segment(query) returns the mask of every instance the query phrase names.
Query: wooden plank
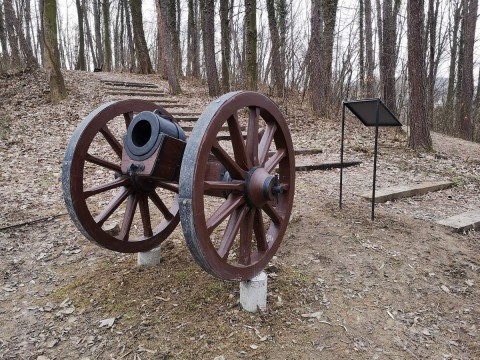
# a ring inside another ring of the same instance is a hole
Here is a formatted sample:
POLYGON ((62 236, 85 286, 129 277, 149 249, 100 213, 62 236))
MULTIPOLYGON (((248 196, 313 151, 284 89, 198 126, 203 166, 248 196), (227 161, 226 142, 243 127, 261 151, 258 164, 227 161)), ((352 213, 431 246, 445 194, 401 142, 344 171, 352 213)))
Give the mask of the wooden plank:
MULTIPOLYGON (((447 181, 441 182, 424 182, 419 184, 411 185, 402 185, 381 189, 377 189, 375 193, 375 203, 382 203, 396 199, 423 195, 427 193, 441 190, 449 188, 453 186, 453 182, 447 181)), ((356 194, 366 199, 371 201, 372 197, 372 192, 360 194, 356 194)))
POLYGON ((129 92, 133 92, 143 94, 158 94, 162 97, 165 93, 166 92, 160 89, 152 89, 134 88, 136 89, 128 88, 121 88, 108 86, 104 86, 105 91, 114 92, 116 92, 115 93, 124 91, 129 92))
POLYGON ((108 95, 119 95, 132 96, 151 97, 162 97, 167 95, 164 93, 149 93, 145 92, 129 91, 106 91, 105 93, 108 95))
POLYGON ((101 79, 100 81, 103 83, 107 85, 114 86, 137 87, 142 88, 158 88, 158 85, 150 83, 135 82, 123 81, 115 80, 101 79))
POLYGON ((474 230, 480 228, 480 209, 467 212, 444 219, 437 221, 438 224, 448 227, 457 232, 465 232, 473 229, 474 230))
POLYGON ((158 105, 162 107, 165 107, 165 104, 172 104, 176 106, 174 107, 181 107, 178 105, 178 100, 176 99, 164 99, 160 101, 154 101, 151 99, 144 99, 140 97, 132 98, 124 97, 122 98, 118 98, 108 99, 111 101, 130 100, 144 100, 153 102, 158 105))
MULTIPOLYGON (((333 163, 322 163, 318 164, 302 165, 298 165, 295 167, 296 171, 306 171, 325 170, 329 170, 342 167, 342 164, 339 162, 335 162, 333 163)), ((344 168, 361 165, 360 164, 363 162, 359 161, 346 161, 342 163, 344 168)))
POLYGON ((194 122, 198 121, 198 116, 193 117, 187 116, 177 116, 176 114, 172 113, 170 114, 179 122, 194 122))

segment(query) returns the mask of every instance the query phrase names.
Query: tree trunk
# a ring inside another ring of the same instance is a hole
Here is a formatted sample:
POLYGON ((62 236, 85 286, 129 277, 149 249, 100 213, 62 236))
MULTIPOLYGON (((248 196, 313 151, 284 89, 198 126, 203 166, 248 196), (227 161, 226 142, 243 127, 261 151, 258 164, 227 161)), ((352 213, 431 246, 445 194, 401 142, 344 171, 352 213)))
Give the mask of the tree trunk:
POLYGON ((104 35, 103 39, 104 45, 104 67, 103 65, 104 70, 108 72, 112 70, 112 53, 111 44, 110 21, 110 7, 109 0, 102 0, 103 21, 103 25, 104 35))
POLYGON ((323 74, 324 76, 323 65, 324 56, 323 47, 323 17, 322 0, 312 0, 311 11, 312 11, 311 20, 311 37, 309 47, 309 63, 310 83, 311 101, 312 109, 316 115, 326 112, 322 109, 324 101, 323 100, 323 89, 322 84, 324 81, 323 74))
POLYGON ((383 4, 383 43, 382 47, 384 52, 380 54, 383 59, 381 70, 383 74, 383 98, 386 105, 394 114, 396 111, 396 100, 395 77, 396 51, 396 39, 395 28, 396 18, 394 15, 394 11, 392 7, 392 0, 385 0, 383 4))
POLYGON ((359 73, 360 93, 360 97, 363 98, 366 91, 365 86, 365 55, 364 32, 364 0, 359 0, 359 73))
POLYGON ((95 39, 97 58, 97 67, 102 68, 104 63, 104 58, 101 31, 101 21, 100 0, 93 0, 93 9, 94 27, 95 39))
POLYGON ((229 78, 231 54, 231 32, 229 14, 229 6, 228 1, 220 1, 220 11, 221 33, 221 39, 222 59, 221 63, 222 73, 222 89, 224 93, 230 92, 230 78, 229 78))
POLYGON ((323 34, 323 71, 322 96, 321 115, 326 115, 328 106, 333 100, 332 93, 332 69, 334 37, 334 33, 336 21, 336 16, 338 5, 338 0, 322 0, 323 8, 323 21, 324 25, 323 34))
POLYGON ((7 30, 8 38, 8 42, 10 47, 11 61, 11 67, 21 67, 21 61, 20 52, 18 44, 18 39, 14 30, 15 29, 14 10, 12 4, 12 0, 5 0, 4 3, 5 19, 5 23, 7 30))
POLYGON ((145 74, 149 74, 153 73, 152 66, 145 38, 143 27, 142 8, 142 4, 141 0, 130 0, 131 13, 133 30, 135 46, 136 50, 136 54, 139 66, 140 73, 145 74))
POLYGON ((475 33, 477 17, 478 0, 463 0, 464 11, 463 24, 464 41, 463 60, 464 58, 461 91, 461 97, 459 122, 460 136, 464 139, 469 140, 473 140, 472 104, 474 92, 473 73, 473 60, 475 40, 475 33))
POLYGON ((25 60, 26 67, 30 69, 34 69, 38 68, 38 63, 36 59, 33 54, 33 51, 30 44, 27 41, 21 23, 17 17, 13 8, 12 0, 4 0, 5 11, 5 15, 7 20, 7 25, 12 30, 8 32, 13 34, 15 43, 16 42, 19 41, 21 51, 25 60), (17 36, 14 36, 14 31, 17 36))
POLYGON ((135 51, 131 25, 131 19, 129 7, 128 0, 123 0, 123 6, 125 10, 125 20, 126 28, 128 43, 128 52, 130 57, 129 62, 129 68, 130 72, 133 72, 136 68, 135 51))
POLYGON ((182 71, 181 52, 180 47, 179 34, 177 30, 177 11, 180 12, 180 9, 176 10, 176 0, 167 0, 168 14, 168 28, 170 35, 172 52, 174 69, 178 76, 182 76, 182 71))
POLYGON ((171 29, 169 26, 171 20, 168 18, 171 14, 165 1, 160 0, 156 2, 158 15, 157 18, 159 21, 158 25, 162 37, 161 42, 163 49, 162 53, 163 57, 163 61, 165 65, 169 84, 170 88, 170 92, 174 95, 180 94, 181 90, 180 85, 178 81, 177 74, 174 67, 172 50, 171 29))
POLYGON ((458 34, 460 23, 461 15, 460 11, 461 11, 460 7, 457 7, 454 12, 453 28, 451 36, 452 37, 452 41, 450 49, 450 58, 449 77, 447 95, 446 104, 446 108, 449 109, 453 107, 454 103, 455 88, 456 74, 457 54, 458 48, 458 34))
MULTIPOLYGON (((287 25, 287 19, 288 13, 286 0, 276 0, 277 11, 276 11, 278 19, 278 29, 280 37, 279 38, 279 49, 281 65, 282 73, 285 74, 286 68, 286 47, 287 25)), ((283 82, 285 85, 285 78, 283 82)))
MULTIPOLYGON (((86 41, 88 44, 88 46, 92 55, 93 65, 94 63, 94 68, 100 68, 101 64, 99 64, 98 57, 98 55, 95 50, 93 43, 92 34, 88 18, 88 16, 84 16, 86 32, 86 41)), ((89 12, 87 10, 88 8, 85 3, 85 0, 82 0, 82 6, 84 10, 85 13, 89 12)), ((88 68, 90 66, 87 66, 87 70, 88 68)))
POLYGON ((56 0, 43 0, 42 4, 43 6, 42 12, 43 24, 43 28, 42 30, 45 59, 44 60, 45 68, 49 76, 50 92, 51 101, 55 103, 67 97, 67 94, 63 77, 60 68, 60 60, 58 48, 57 33, 57 9, 56 0))
POLYGON ((203 35, 203 44, 207 79, 209 90, 209 95, 213 97, 220 95, 220 88, 217 69, 216 67, 215 52, 215 44, 214 37, 215 33, 214 20, 214 0, 200 0, 200 4, 202 16, 201 19, 203 35))
POLYGON ((366 79, 365 88, 366 86, 365 96, 370 98, 374 96, 374 85, 375 81, 374 74, 374 70, 375 66, 374 61, 373 38, 372 25, 372 9, 371 0, 364 0, 365 20, 365 35, 366 57, 366 79))
POLYGON ((426 82, 425 59, 425 54, 423 46, 424 32, 424 0, 408 0, 407 8, 408 16, 408 72, 410 87, 409 105, 410 107, 410 127, 409 146, 416 150, 422 149, 431 151, 432 145, 427 118, 426 105, 426 82))
POLYGON ((274 4, 274 0, 267 0, 267 13, 270 33, 271 41, 271 48, 272 70, 272 75, 274 86, 277 96, 283 96, 284 92, 285 81, 284 68, 282 68, 282 64, 280 50, 280 38, 277 24, 274 4))
POLYGON ((78 54, 77 63, 75 67, 76 70, 81 70, 86 71, 85 48, 85 44, 84 21, 84 10, 80 1, 81 0, 76 0, 77 15, 78 21, 79 43, 79 50, 78 54))
POLYGON ((382 8, 380 0, 376 0, 377 25, 378 46, 379 62, 379 91, 383 96, 384 80, 383 76, 384 68, 384 59, 383 52, 384 54, 383 43, 383 35, 382 12, 382 8))
POLYGON ((256 13, 256 0, 245 0, 245 32, 246 40, 245 44, 246 60, 246 88, 250 90, 257 90, 258 76, 257 53, 257 36, 256 13))
POLYGON ((427 22, 429 50, 428 65, 427 88, 427 118, 432 123, 434 112, 434 96, 436 77, 435 55, 436 51, 436 38, 437 34, 436 31, 438 15, 439 1, 440 0, 436 0, 436 7, 434 3, 435 0, 429 0, 427 22))
POLYGON ((7 36, 6 32, 4 19, 3 8, 2 4, 0 4, 0 42, 2 49, 2 54, 4 57, 8 57, 9 55, 7 44, 7 36))

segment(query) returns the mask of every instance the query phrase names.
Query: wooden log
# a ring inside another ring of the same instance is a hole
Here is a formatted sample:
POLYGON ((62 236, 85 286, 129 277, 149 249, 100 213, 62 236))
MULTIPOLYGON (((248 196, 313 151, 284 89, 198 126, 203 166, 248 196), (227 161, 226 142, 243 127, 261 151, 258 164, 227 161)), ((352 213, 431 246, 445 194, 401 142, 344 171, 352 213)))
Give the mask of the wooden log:
POLYGON ((456 215, 448 218, 437 221, 438 224, 451 228, 454 232, 465 232, 470 230, 474 230, 480 228, 480 209, 475 210, 456 215))
MULTIPOLYGON (((424 182, 419 184, 409 185, 402 185, 381 189, 376 189, 375 196, 375 203, 382 203, 400 198, 404 198, 423 195, 429 192, 437 191, 449 188, 453 186, 453 183, 449 181, 443 181, 441 182, 424 182)), ((372 192, 360 194, 356 194, 366 199, 371 201, 372 197, 372 192)))

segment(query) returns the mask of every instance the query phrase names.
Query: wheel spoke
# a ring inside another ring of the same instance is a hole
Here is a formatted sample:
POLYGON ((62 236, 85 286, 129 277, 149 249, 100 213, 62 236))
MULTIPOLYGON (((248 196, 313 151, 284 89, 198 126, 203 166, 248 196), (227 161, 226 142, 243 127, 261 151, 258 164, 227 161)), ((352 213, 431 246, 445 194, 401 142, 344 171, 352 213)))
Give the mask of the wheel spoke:
POLYGON ((286 150, 284 149, 278 149, 276 153, 272 155, 269 159, 265 164, 264 169, 265 167, 266 171, 270 173, 280 162, 286 155, 286 150))
POLYGON ((241 181, 224 182, 222 181, 205 181, 204 184, 204 192, 208 191, 209 190, 221 190, 232 191, 243 192, 245 189, 245 182, 241 181))
POLYGON ((245 205, 235 209, 235 210, 230 217, 226 228, 219 248, 218 253, 221 258, 225 260, 228 258, 228 255, 233 244, 236 236, 239 230, 241 224, 249 208, 245 205))
POLYGON ((115 153, 118 155, 121 160, 122 157, 122 150, 123 148, 121 144, 115 137, 111 132, 107 125, 104 126, 104 127, 99 130, 110 145, 115 153))
POLYGON ((260 109, 257 107, 249 107, 249 114, 247 136, 246 143, 246 147, 247 155, 249 160, 254 166, 258 166, 258 141, 259 123, 260 109))
POLYGON ((268 244, 266 240, 265 230, 263 220, 262 210, 260 209, 256 209, 253 226, 254 233, 256 238, 257 246, 257 250, 260 252, 269 250, 268 249, 268 244))
POLYGON ((128 128, 130 124, 133 119, 133 112, 128 112, 123 114, 125 121, 126 128, 128 129, 128 128))
POLYGON ((121 173, 121 167, 111 162, 87 153, 86 156, 86 161, 111 170, 121 173))
POLYGON ((158 208, 163 215, 167 221, 170 221, 174 216, 166 206, 157 193, 153 191, 148 195, 157 208, 158 208))
POLYGON ((237 179, 245 179, 246 171, 241 168, 230 156, 221 146, 216 139, 211 150, 215 156, 222 164, 227 170, 232 178, 237 179))
POLYGON ((245 199, 244 199, 243 195, 234 195, 232 192, 228 197, 226 201, 216 210, 208 220, 206 224, 208 234, 211 235, 214 229, 223 222, 223 220, 227 218, 236 208, 245 203, 245 199))
POLYGON ((241 223, 240 232, 240 236, 239 259, 239 263, 243 265, 249 265, 251 261, 252 239, 252 234, 253 230, 252 229, 254 221, 255 210, 251 209, 246 215, 246 219, 241 223))
POLYGON ((93 187, 86 190, 84 192, 85 199, 97 194, 122 186, 126 186, 130 184, 130 179, 121 177, 122 178, 115 179, 114 181, 93 187))
POLYGON ((131 188, 124 188, 108 205, 96 218, 95 216, 95 222, 101 227, 104 223, 113 213, 130 194, 131 192, 131 188))
POLYGON ((271 204, 267 203, 262 208, 265 212, 275 224, 280 224, 283 219, 279 213, 277 211, 271 204))
POLYGON ((151 225, 150 213, 148 203, 148 198, 146 195, 142 195, 139 199, 139 206, 142 222, 143 228, 143 232, 145 237, 149 237, 153 236, 153 233, 151 225))
POLYGON ((119 240, 128 241, 130 231, 138 202, 138 198, 136 194, 131 194, 128 199, 125 212, 121 230, 118 236, 119 240))
POLYGON ((266 129, 261 139, 259 146, 258 155, 260 167, 264 165, 267 158, 269 148, 270 148, 277 126, 276 124, 269 124, 266 128, 266 129))
POLYGON ((236 162, 245 170, 253 166, 251 162, 247 157, 245 145, 243 138, 242 130, 238 121, 238 114, 236 111, 227 121, 230 134, 231 140, 232 145, 236 162))
POLYGON ((162 181, 156 180, 155 183, 158 187, 165 189, 178 194, 179 192, 179 190, 178 185, 169 183, 162 181))

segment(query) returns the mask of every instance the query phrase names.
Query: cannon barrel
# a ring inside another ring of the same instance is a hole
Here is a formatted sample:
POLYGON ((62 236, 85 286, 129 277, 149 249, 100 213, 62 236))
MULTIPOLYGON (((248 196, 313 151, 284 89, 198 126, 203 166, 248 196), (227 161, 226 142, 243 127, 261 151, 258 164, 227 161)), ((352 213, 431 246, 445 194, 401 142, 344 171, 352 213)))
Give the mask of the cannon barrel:
POLYGON ((123 174, 151 177, 163 180, 172 181, 178 181, 182 158, 186 143, 186 137, 185 133, 181 127, 169 117, 162 114, 159 109, 154 111, 142 111, 135 116, 128 127, 126 136, 124 138, 124 143, 121 169, 123 174))
POLYGON ((162 134, 179 140, 186 141, 186 135, 181 127, 171 119, 161 115, 156 109, 154 112, 144 111, 136 115, 129 126, 124 141, 125 150, 131 159, 139 161, 145 160, 152 156, 162 143, 162 134))

